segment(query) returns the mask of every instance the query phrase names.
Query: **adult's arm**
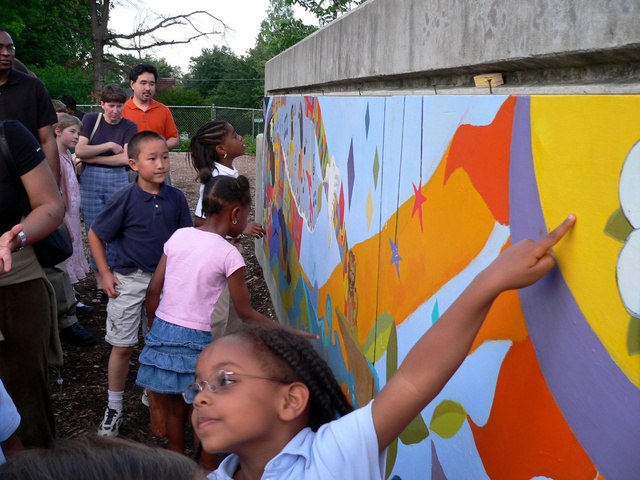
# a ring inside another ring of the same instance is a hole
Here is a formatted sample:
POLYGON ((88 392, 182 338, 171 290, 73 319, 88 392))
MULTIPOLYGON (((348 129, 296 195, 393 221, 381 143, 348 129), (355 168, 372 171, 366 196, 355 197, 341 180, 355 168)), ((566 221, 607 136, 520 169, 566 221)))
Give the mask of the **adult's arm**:
POLYGON ((179 137, 177 136, 175 137, 171 137, 166 139, 167 144, 168 148, 170 151, 178 147, 179 143, 179 137))
POLYGON ((179 143, 179 133, 177 128, 172 114, 169 108, 165 107, 167 110, 167 114, 165 118, 164 132, 163 133, 165 137, 167 144, 168 148, 170 151, 178 147, 179 143))
POLYGON ((110 166, 124 166, 128 164, 127 147, 128 143, 123 147, 115 142, 108 142, 97 145, 89 145, 87 137, 81 136, 76 147, 76 154, 84 163, 91 164, 98 164, 110 166), (111 151, 115 155, 107 156, 102 156, 102 154, 111 151))
POLYGON ((60 163, 58 150, 52 126, 49 124, 38 129, 39 142, 52 172, 55 180, 58 185, 60 184, 60 163))
POLYGON ((64 206, 55 181, 48 163, 42 162, 33 169, 21 176, 21 180, 27 193, 32 210, 22 222, 0 236, 0 273, 8 272, 11 268, 11 252, 18 250, 21 244, 19 232, 24 232, 27 246, 44 238, 56 229, 62 222, 64 215, 64 206))

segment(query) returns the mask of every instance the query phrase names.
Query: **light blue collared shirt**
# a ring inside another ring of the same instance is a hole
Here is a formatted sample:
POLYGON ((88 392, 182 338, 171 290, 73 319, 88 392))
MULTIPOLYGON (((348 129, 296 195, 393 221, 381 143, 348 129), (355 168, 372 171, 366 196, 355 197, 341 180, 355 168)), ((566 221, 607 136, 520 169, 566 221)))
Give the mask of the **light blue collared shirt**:
MULTIPOLYGON (((303 429, 289 442, 281 452, 268 462, 261 480, 331 480, 383 480, 384 474, 386 450, 380 453, 371 411, 372 401, 367 405, 339 419, 324 425, 315 433, 309 428, 303 429)), ((208 480, 231 480, 240 463, 236 455, 230 455, 221 463, 220 467, 208 476, 208 480)))

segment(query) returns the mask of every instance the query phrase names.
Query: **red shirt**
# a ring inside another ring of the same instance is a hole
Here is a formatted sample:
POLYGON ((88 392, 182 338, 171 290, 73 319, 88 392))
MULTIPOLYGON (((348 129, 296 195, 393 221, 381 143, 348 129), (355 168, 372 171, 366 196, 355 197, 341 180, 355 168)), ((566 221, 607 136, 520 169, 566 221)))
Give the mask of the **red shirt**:
POLYGON ((146 110, 140 109, 133 101, 133 96, 124 103, 123 117, 136 123, 138 127, 139 132, 148 130, 156 132, 160 134, 166 139, 178 137, 178 132, 172 114, 167 106, 152 99, 146 110))

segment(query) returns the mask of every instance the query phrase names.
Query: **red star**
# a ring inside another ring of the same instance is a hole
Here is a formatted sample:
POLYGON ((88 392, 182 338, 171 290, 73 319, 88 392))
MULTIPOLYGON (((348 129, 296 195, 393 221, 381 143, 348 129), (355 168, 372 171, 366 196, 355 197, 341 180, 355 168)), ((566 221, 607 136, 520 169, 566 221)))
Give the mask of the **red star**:
POLYGON ((423 231, 422 206, 423 203, 428 199, 423 195, 421 191, 422 187, 422 180, 420 180, 418 188, 414 185, 416 184, 412 182, 413 187, 415 196, 414 204, 412 212, 412 219, 415 214, 418 210, 420 221, 421 231, 423 231))

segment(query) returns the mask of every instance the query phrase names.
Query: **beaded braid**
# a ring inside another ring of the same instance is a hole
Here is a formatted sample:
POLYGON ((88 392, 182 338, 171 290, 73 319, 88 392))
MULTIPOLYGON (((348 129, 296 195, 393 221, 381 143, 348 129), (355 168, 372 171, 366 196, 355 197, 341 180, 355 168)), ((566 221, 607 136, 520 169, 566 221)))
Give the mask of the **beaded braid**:
POLYGON ((267 327, 253 323, 243 325, 235 334, 247 339, 252 342, 257 350, 264 350, 267 355, 259 357, 275 360, 276 365, 267 360, 266 366, 267 370, 277 370, 270 372, 276 376, 282 376, 282 372, 277 372, 283 367, 288 371, 284 378, 300 381, 306 385, 310 393, 309 417, 307 426, 316 431, 322 425, 347 414, 354 409, 349 402, 328 365, 320 356, 310 343, 302 337, 276 327, 267 327))
POLYGON ((251 204, 251 197, 249 180, 245 176, 241 175, 237 178, 221 175, 214 177, 210 177, 206 182, 203 194, 203 211, 206 216, 217 214, 221 212, 231 205, 237 203, 243 206, 251 204))
POLYGON ((229 123, 225 121, 211 121, 201 126, 191 138, 187 158, 195 170, 198 174, 198 180, 204 185, 211 176, 212 171, 217 167, 213 164, 219 160, 218 154, 215 147, 221 144, 227 132, 227 126, 229 123))

